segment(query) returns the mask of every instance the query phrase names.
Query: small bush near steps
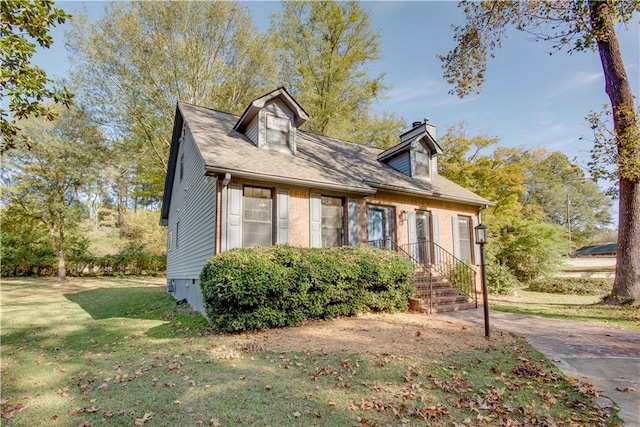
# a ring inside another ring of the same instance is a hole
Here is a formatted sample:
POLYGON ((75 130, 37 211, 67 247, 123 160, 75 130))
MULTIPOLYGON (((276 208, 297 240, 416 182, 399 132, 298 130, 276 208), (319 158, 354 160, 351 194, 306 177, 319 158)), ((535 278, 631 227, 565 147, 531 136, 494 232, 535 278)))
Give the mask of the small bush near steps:
POLYGON ((408 300, 414 292, 414 269, 412 263, 393 252, 362 246, 318 249, 302 248, 278 245, 271 247, 242 248, 224 252, 210 259, 204 266, 200 280, 206 311, 214 329, 223 332, 252 331, 276 327, 294 326, 308 319, 325 319, 372 311, 377 312, 407 311, 408 300))

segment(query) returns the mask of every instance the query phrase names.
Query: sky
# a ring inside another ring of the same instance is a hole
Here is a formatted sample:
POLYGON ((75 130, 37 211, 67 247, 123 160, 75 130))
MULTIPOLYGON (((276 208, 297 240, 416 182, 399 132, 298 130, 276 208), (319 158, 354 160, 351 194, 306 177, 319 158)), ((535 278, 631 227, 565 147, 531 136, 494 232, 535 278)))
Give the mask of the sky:
MULTIPOLYGON (((384 82, 389 88, 375 106, 376 110, 394 113, 409 123, 427 118, 437 126, 439 136, 452 126, 464 122, 469 136, 499 137, 499 146, 530 149, 545 147, 550 151, 561 151, 584 168, 590 159, 591 131, 585 118, 591 111, 601 111, 609 101, 605 92, 602 68, 597 52, 573 53, 557 52, 550 55, 551 45, 532 41, 530 36, 516 31, 510 32, 493 59, 489 60, 481 93, 460 99, 447 93, 453 88, 445 82, 438 54, 445 54, 454 46, 452 24, 464 24, 464 14, 454 1, 366 1, 361 4, 370 14, 372 28, 380 33, 382 59, 368 67, 372 76, 384 73, 384 82)), ((627 73, 635 96, 640 93, 640 26, 637 15, 625 28, 618 27, 618 36, 627 73)), ((67 53, 64 46, 64 32, 71 26, 66 23, 53 29, 54 44, 51 49, 37 53, 33 62, 41 67, 53 78, 65 77, 68 71, 67 53)), ((239 2, 248 8, 257 26, 262 30, 268 29, 271 13, 280 10, 280 3, 269 1, 239 2)), ((60 2, 55 5, 72 14, 86 9, 92 19, 102 17, 105 2, 60 2)), ((617 216, 617 200, 612 213, 617 216)))

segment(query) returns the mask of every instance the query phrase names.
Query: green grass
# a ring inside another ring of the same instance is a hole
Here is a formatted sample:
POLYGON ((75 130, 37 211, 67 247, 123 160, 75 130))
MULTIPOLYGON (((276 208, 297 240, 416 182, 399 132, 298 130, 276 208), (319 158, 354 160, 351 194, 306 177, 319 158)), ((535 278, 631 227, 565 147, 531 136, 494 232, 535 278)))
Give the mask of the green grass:
POLYGON ((552 293, 533 292, 525 290, 517 290, 517 296, 491 296, 490 301, 491 308, 496 310, 529 315, 534 315, 552 318, 566 319, 597 324, 624 328, 640 332, 640 310, 636 307, 607 305, 601 303, 603 296, 583 295, 568 295, 552 293))
POLYGON ((212 335, 200 316, 177 305, 163 290, 161 278, 131 280, 117 279, 76 279, 63 284, 50 280, 5 280, 1 283, 2 301, 2 425, 21 426, 136 425, 155 426, 178 425, 336 426, 373 425, 504 425, 508 420, 534 424, 610 426, 618 422, 617 415, 608 415, 593 404, 596 394, 587 384, 565 379, 544 357, 518 338, 495 339, 486 349, 422 356, 276 352, 262 351, 259 346, 247 346, 247 336, 212 335))

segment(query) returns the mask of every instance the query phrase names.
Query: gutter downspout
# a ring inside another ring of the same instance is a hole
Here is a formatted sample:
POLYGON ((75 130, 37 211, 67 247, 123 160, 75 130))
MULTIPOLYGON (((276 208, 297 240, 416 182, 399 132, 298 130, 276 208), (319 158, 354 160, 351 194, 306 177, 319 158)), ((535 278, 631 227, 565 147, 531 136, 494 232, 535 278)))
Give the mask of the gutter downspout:
POLYGON ((224 178, 222 182, 221 197, 221 209, 220 213, 221 229, 220 248, 220 252, 223 252, 227 250, 227 244, 228 204, 228 185, 231 179, 231 173, 225 173, 224 178))

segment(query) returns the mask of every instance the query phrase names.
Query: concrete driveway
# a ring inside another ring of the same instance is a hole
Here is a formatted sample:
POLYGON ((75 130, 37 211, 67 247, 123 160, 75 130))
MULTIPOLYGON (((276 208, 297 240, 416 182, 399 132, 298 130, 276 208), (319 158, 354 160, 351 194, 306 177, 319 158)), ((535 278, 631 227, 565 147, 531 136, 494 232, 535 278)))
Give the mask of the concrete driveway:
MULTIPOLYGON (((620 416, 628 427, 640 427, 640 333, 619 328, 602 326, 573 321, 507 313, 490 310, 490 328, 513 333, 524 338, 535 348, 541 352, 567 376, 589 382, 620 407, 620 416)), ((460 312, 437 314, 441 317, 480 327, 484 326, 483 309, 479 308, 460 312)), ((606 406, 607 400, 601 398, 599 403, 606 406)))

